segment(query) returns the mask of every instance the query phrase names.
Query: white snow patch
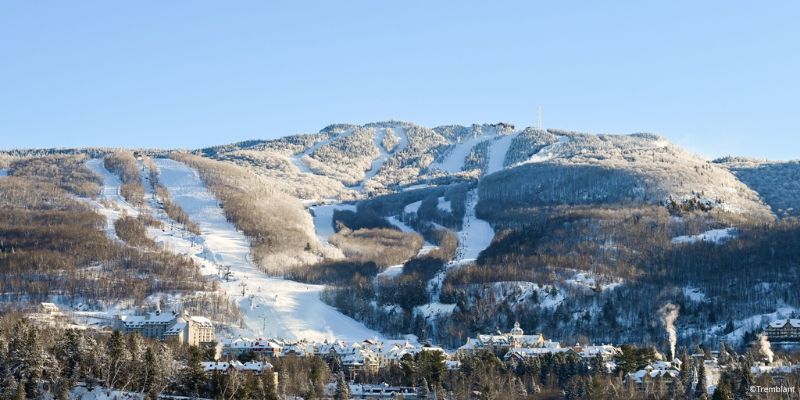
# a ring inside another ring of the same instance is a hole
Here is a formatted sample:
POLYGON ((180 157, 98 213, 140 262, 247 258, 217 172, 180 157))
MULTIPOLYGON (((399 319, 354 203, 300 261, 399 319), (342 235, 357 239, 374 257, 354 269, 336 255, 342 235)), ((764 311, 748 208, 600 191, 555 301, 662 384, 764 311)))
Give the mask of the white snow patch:
POLYGON ((354 205, 344 204, 327 204, 310 207, 313 216, 313 220, 316 235, 321 243, 327 244, 329 239, 335 232, 333 217, 334 210, 346 210, 355 212, 358 208, 354 205))
POLYGON ((683 288, 683 293, 685 297, 694 302, 703 302, 706 300, 706 296, 704 292, 700 289, 687 286, 683 288))
POLYGON ((725 228, 723 229, 715 229, 707 231, 697 235, 679 236, 672 239, 672 244, 689 244, 699 242, 708 242, 716 244, 720 244, 736 237, 736 228, 725 228))
POLYGON ((445 316, 451 314, 454 310, 457 304, 443 304, 438 302, 434 302, 418 306, 414 308, 414 313, 421 315, 426 318, 441 316, 445 316))
POLYGON ((548 161, 555 158, 554 150, 561 145, 570 141, 570 138, 566 136, 558 136, 558 141, 551 145, 546 146, 541 149, 527 160, 517 164, 517 165, 531 163, 536 163, 548 161))
POLYGON ((156 162, 161 172, 160 181, 169 191, 173 198, 200 227, 203 234, 196 239, 202 243, 202 251, 191 254, 191 243, 173 237, 175 244, 183 244, 178 250, 190 253, 196 261, 202 265, 202 272, 215 276, 218 265, 230 265, 234 280, 220 280, 219 290, 236 303, 244 314, 244 328, 234 333, 254 337, 267 337, 291 339, 360 341, 366 338, 381 338, 380 334, 367 328, 362 324, 342 314, 320 300, 319 295, 325 286, 306 284, 264 275, 250 260, 249 240, 227 220, 217 200, 207 189, 196 171, 177 161, 157 158, 156 162))
POLYGON ((415 213, 417 212, 421 205, 422 201, 421 200, 409 204, 404 207, 404 213, 408 214, 415 213))
POLYGON ((437 205, 437 209, 450 213, 452 213, 452 209, 451 202, 450 200, 445 200, 445 198, 443 197, 439 197, 438 200, 437 205))
POLYGON ((403 264, 399 264, 397 265, 389 266, 383 271, 378 274, 377 275, 378 278, 393 278, 401 274, 403 270, 404 265, 403 264))
POLYGON ((415 230, 400 220, 398 217, 394 216, 390 216, 385 218, 388 222, 399 229, 403 232, 410 233, 416 233, 415 230))
POLYGON ((578 272, 571 278, 564 281, 567 283, 576 286, 595 290, 599 288, 601 291, 612 290, 622 284, 622 280, 616 280, 612 281, 608 278, 603 279, 603 277, 590 272, 578 272))
POLYGON ((8 169, 0 169, 0 177, 4 177, 8 176, 8 169))

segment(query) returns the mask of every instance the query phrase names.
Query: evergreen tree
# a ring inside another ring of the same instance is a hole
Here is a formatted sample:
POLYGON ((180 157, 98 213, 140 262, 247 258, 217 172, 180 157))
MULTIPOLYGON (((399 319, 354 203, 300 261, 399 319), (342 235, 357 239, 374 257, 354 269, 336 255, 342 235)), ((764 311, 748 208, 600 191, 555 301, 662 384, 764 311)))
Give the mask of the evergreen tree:
POLYGON ((189 346, 189 355, 186 366, 181 377, 181 385, 188 394, 196 396, 203 394, 206 381, 206 374, 201 363, 202 362, 200 349, 196 346, 189 346))
POLYGON ((419 381, 417 385, 417 398, 420 399, 428 399, 430 394, 427 380, 423 377, 419 381))
POLYGON ((705 372, 704 362, 700 361, 697 370, 697 381, 694 393, 694 397, 698 399, 707 399, 707 383, 706 379, 705 372))
POLYGON ((713 400, 734 400, 733 388, 730 381, 730 377, 728 373, 725 373, 720 379, 712 397, 713 400))
POLYGON ((334 400, 348 400, 351 398, 349 384, 345 381, 344 374, 340 371, 337 377, 336 388, 334 396, 334 400))

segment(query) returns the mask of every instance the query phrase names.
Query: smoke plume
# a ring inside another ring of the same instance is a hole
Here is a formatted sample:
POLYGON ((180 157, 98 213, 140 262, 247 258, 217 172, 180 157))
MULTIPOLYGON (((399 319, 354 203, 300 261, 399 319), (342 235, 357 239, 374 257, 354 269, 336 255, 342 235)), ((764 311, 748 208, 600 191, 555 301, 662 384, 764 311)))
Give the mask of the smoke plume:
POLYGON ((677 339, 677 333, 674 324, 679 314, 679 307, 671 303, 667 303, 660 308, 659 311, 663 323, 668 334, 670 346, 670 354, 671 360, 675 358, 675 350, 677 339))
POLYGON ((773 362, 774 354, 771 349, 771 345, 766 335, 760 333, 759 338, 759 345, 761 353, 765 356, 770 364, 773 362))

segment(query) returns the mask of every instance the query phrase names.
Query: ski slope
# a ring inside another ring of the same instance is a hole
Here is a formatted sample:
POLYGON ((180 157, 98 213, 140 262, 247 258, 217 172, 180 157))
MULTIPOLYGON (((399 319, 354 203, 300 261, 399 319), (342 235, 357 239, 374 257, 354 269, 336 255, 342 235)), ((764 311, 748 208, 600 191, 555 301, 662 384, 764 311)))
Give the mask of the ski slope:
POLYGON ((316 235, 321 243, 325 244, 329 243, 329 239, 335 232, 335 228, 333 222, 333 213, 337 210, 346 210, 355 212, 357 208, 355 205, 343 204, 326 204, 317 206, 309 207, 312 213, 315 230, 316 235))
POLYGON ((359 192, 363 191, 364 185, 375 176, 386 161, 393 155, 405 149, 408 144, 408 139, 404 128, 395 127, 393 128, 378 128, 374 136, 374 145, 379 151, 379 156, 373 160, 369 170, 365 172, 365 177, 356 185, 352 188, 359 192), (397 143, 391 151, 389 151, 384 147, 383 142, 388 129, 392 129, 398 139, 397 143))
MULTIPOLYGON (((204 273, 215 276, 218 265, 229 266, 233 276, 232 280, 220 280, 220 290, 229 296, 232 301, 236 302, 244 315, 245 328, 238 334, 289 339, 334 340, 360 341, 369 338, 381 338, 380 334, 367 328, 362 324, 342 314, 320 300, 319 296, 324 286, 306 284, 264 275, 250 260, 249 241, 227 220, 217 200, 207 189, 196 171, 177 161, 157 158, 156 163, 160 170, 160 181, 168 190, 176 203, 182 207, 194 222, 200 226, 202 234, 195 239, 198 244, 196 251, 192 256, 202 264, 204 273)), ((178 250, 179 238, 173 238, 172 246, 178 250)), ((192 246, 183 250, 192 253, 192 246)))
POLYGON ((485 175, 488 175, 499 171, 503 169, 506 155, 507 154, 511 144, 518 133, 515 134, 499 136, 491 143, 489 150, 487 167, 485 175))
POLYGON ((139 211, 124 199, 121 194, 120 190, 122 183, 118 176, 110 172, 104 166, 103 159, 88 159, 84 165, 102 178, 103 182, 101 193, 96 200, 88 199, 84 199, 94 206, 99 213, 106 217, 106 233, 108 237, 114 240, 119 240, 116 234, 114 223, 124 215, 134 216, 138 216, 139 211))
POLYGON ((453 174, 461 172, 464 166, 466 158, 474 147, 483 141, 490 140, 492 136, 480 135, 461 142, 454 145, 441 161, 435 162, 430 165, 430 169, 437 170, 448 173, 453 174))
POLYGON ((303 160, 304 158, 313 154, 320 148, 331 143, 333 140, 350 135, 354 131, 350 130, 346 130, 346 131, 336 134, 331 135, 327 138, 316 143, 304 151, 290 158, 292 162, 302 173, 308 173, 312 174, 314 173, 303 160))

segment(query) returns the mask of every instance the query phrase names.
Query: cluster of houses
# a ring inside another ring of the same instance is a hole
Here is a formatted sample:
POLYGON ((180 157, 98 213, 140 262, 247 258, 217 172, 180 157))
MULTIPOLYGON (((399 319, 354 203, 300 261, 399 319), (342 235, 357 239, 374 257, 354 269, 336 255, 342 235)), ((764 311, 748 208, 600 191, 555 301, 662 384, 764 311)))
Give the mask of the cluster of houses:
MULTIPOLYGON (((275 339, 256 339, 238 338, 222 341, 222 356, 236 357, 243 353, 252 353, 272 357, 298 356, 296 357, 319 356, 326 359, 337 358, 345 370, 352 374, 362 370, 375 372, 394 363, 398 363, 406 355, 413 356, 422 351, 440 352, 445 358, 449 358, 449 354, 442 348, 433 346, 417 344, 408 340, 374 340, 370 339, 359 342, 348 343, 343 341, 331 341, 317 342, 304 340, 294 341, 275 339)), ((455 369, 460 365, 456 360, 446 360, 447 367, 455 369)))

